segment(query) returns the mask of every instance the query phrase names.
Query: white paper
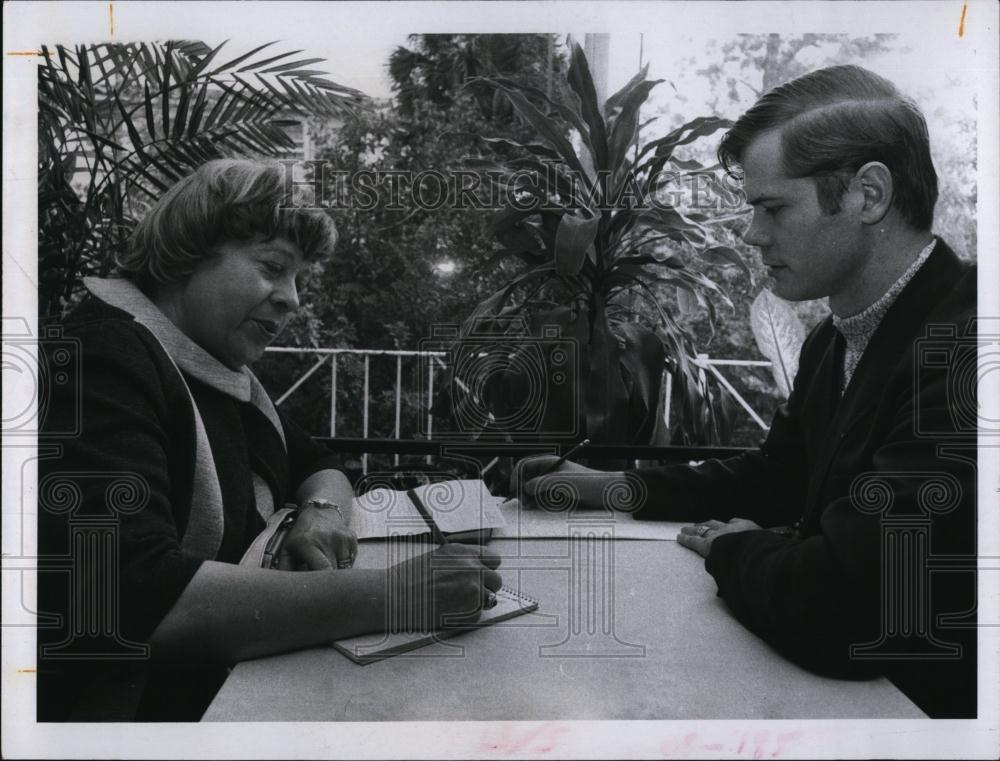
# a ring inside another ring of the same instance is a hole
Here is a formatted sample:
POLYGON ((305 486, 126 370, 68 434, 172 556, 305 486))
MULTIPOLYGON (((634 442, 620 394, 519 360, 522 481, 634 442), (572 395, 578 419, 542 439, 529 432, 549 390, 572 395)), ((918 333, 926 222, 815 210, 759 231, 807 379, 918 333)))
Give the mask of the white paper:
POLYGON ((614 538, 623 539, 666 541, 675 541, 681 527, 691 523, 677 522, 636 520, 632 514, 605 510, 576 510, 569 512, 554 512, 538 509, 521 509, 517 500, 513 499, 504 503, 500 508, 505 519, 505 526, 492 534, 496 538, 564 538, 580 532, 593 531, 610 532, 614 538))
MULTIPOLYGON (((440 530, 446 533, 470 531, 504 526, 505 520, 499 508, 504 499, 491 495, 483 482, 478 480, 451 480, 419 486, 413 490, 425 506, 440 530)), ((406 492, 376 488, 353 500, 350 525, 360 539, 379 539, 391 535, 415 535, 429 532, 429 526, 406 492)))

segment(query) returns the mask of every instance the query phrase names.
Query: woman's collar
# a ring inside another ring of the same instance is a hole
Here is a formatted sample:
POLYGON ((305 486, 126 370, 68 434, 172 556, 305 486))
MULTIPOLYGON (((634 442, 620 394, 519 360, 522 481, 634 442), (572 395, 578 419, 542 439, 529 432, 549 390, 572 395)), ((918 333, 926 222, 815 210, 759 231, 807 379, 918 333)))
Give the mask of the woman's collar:
POLYGON ((236 372, 222 363, 193 341, 170 321, 162 311, 131 281, 123 278, 107 278, 85 277, 83 282, 88 291, 101 300, 128 313, 154 335, 181 370, 186 374, 209 386, 242 402, 250 402, 252 395, 252 375, 245 366, 236 372))

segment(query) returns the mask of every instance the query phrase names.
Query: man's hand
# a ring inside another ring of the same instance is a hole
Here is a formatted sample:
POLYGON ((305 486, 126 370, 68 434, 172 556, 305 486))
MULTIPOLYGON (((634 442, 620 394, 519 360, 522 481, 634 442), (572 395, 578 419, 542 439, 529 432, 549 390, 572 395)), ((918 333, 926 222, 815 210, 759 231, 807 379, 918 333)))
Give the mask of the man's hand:
POLYGON ((495 594, 502 585, 501 575, 495 570, 500 564, 500 556, 479 546, 452 543, 395 565, 388 570, 389 584, 389 606, 397 626, 407 629, 428 630, 444 628, 449 624, 469 624, 478 619, 480 610, 496 605, 495 594))
POLYGON ((735 518, 726 523, 716 520, 710 520, 700 524, 682 527, 677 539, 678 543, 696 552, 703 557, 707 557, 711 549, 711 545, 715 538, 723 534, 740 532, 752 530, 761 530, 760 526, 754 522, 746 519, 735 518))
POLYGON ((605 509, 609 490, 620 482, 625 482, 624 473, 599 471, 568 461, 561 463, 558 468, 550 473, 545 472, 560 458, 550 455, 524 458, 516 466, 511 477, 511 492, 523 507, 548 509, 555 512, 574 506, 579 509, 605 509))
POLYGON ((357 554, 358 543, 356 534, 347 527, 343 514, 331 505, 327 506, 320 500, 310 500, 301 506, 297 517, 279 551, 278 568, 282 570, 322 570, 351 567, 357 554))

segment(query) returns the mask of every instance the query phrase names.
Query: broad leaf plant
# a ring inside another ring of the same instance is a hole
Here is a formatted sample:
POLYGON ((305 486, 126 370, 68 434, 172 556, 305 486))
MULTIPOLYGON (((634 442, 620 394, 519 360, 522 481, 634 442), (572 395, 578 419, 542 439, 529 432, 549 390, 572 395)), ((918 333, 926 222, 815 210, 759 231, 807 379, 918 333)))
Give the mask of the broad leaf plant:
MULTIPOLYGON (((481 303, 464 325, 461 336, 468 351, 482 356, 489 378, 461 377, 452 386, 452 404, 458 418, 477 404, 489 409, 488 421, 508 420, 533 399, 542 405, 534 432, 619 444, 722 444, 731 425, 731 407, 724 391, 693 361, 697 352, 663 296, 669 291, 680 308, 706 308, 714 321, 717 301, 732 305, 720 287, 690 261, 738 265, 749 277, 750 271, 734 249, 717 243, 711 228, 722 216, 713 218, 687 203, 671 203, 663 191, 669 180, 698 172, 705 191, 735 200, 719 169, 676 157, 675 150, 727 127, 730 122, 711 116, 694 119, 639 146, 639 131, 653 120, 640 124, 640 109, 659 80, 647 80, 647 66, 603 104, 599 103, 585 54, 573 44, 568 75, 550 93, 503 78, 482 79, 507 97, 520 118, 536 130, 538 143, 484 138, 516 159, 469 159, 511 203, 496 215, 491 228, 499 247, 491 261, 518 260, 524 265, 503 288, 481 303), (562 338, 575 341, 579 361, 574 395, 559 386, 542 328, 557 325, 562 338), (511 351, 510 336, 521 336, 521 347, 546 356, 546 390, 526 375, 527 350, 511 351), (662 425, 662 380, 665 363, 673 379, 673 413, 682 423, 671 433, 662 425), (498 337, 491 345, 483 334, 498 337)), ((476 362, 458 361, 455 365, 476 369, 476 362)))

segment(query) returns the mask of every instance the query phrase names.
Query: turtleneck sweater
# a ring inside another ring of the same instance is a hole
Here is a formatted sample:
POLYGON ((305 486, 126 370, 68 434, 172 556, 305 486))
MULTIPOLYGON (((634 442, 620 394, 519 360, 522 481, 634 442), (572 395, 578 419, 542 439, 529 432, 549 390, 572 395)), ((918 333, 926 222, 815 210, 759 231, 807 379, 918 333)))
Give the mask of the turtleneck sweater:
POLYGON ((844 317, 833 316, 833 324, 845 340, 844 362, 840 388, 842 394, 849 383, 865 349, 886 314, 898 296, 927 259, 937 242, 936 237, 922 250, 914 261, 882 296, 862 311, 850 316, 844 317))

